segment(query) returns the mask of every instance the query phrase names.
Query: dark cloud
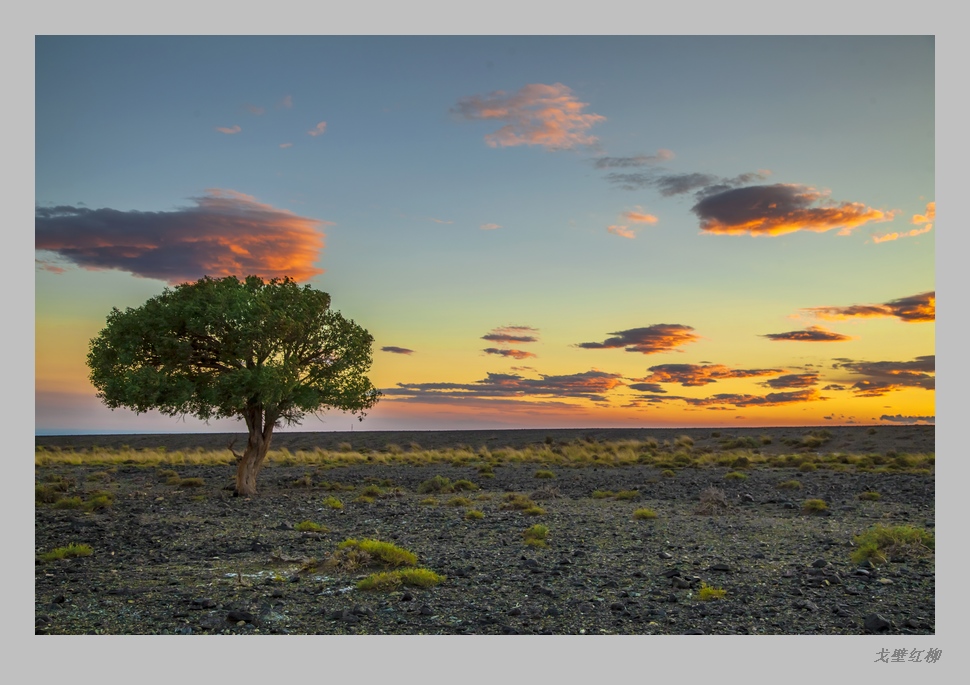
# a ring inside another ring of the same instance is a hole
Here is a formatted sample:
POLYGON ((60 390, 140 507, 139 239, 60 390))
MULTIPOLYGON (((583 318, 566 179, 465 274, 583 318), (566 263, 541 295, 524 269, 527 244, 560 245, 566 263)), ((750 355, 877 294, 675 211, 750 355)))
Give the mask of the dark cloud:
POLYGON ((628 387, 633 390, 651 393, 666 393, 667 391, 658 383, 636 383, 628 384, 628 387))
POLYGON ((520 350, 512 349, 486 348, 483 351, 488 354, 510 357, 520 360, 531 357, 536 357, 535 353, 520 350))
POLYGON ((840 342, 854 339, 853 337, 829 331, 820 326, 812 326, 805 330, 770 334, 765 334, 761 336, 777 341, 794 341, 817 342, 840 342))
POLYGON ((537 379, 531 379, 515 374, 488 373, 485 379, 466 384, 441 382, 435 383, 398 383, 398 387, 382 390, 386 396, 419 401, 446 398, 456 402, 466 398, 495 398, 536 397, 575 398, 602 401, 606 400, 605 393, 623 384, 621 375, 592 370, 587 372, 565 375, 542 375, 537 379))
POLYGON ((888 415, 881 415, 880 420, 906 424, 927 423, 935 424, 935 416, 905 416, 897 414, 892 416, 888 415))
POLYGON ((636 352, 644 354, 660 353, 670 351, 680 346, 700 339, 692 327, 678 324, 657 324, 645 327, 609 333, 612 337, 602 342, 590 342, 580 343, 575 346, 586 349, 602 349, 623 348, 628 352, 636 352))
POLYGON ((399 354, 411 355, 414 351, 410 349, 401 347, 393 346, 386 346, 381 348, 381 351, 399 354))
POLYGON ((732 369, 726 366, 718 364, 706 364, 702 365, 686 364, 666 364, 649 367, 650 375, 640 380, 650 383, 678 383, 685 387, 701 386, 716 382, 721 379, 759 377, 784 373, 785 369, 732 369))
POLYGON ((482 336, 482 339, 500 344, 525 343, 537 342, 538 338, 536 336, 538 330, 528 326, 504 326, 493 329, 490 333, 482 336))
POLYGON ((35 211, 35 249, 54 253, 64 260, 87 270, 122 270, 137 276, 162 280, 172 285, 208 276, 213 277, 258 275, 267 278, 288 276, 300 282, 324 272, 314 266, 324 245, 321 226, 330 223, 300 216, 259 202, 252 197, 228 190, 209 190, 205 196, 194 198, 195 206, 169 211, 124 211, 106 208, 90 209, 78 206, 37 207, 35 211))
POLYGON ((702 198, 691 208, 700 220, 700 226, 703 231, 720 234, 776 236, 802 230, 816 232, 823 232, 838 228, 841 235, 847 235, 853 229, 866 223, 891 219, 893 215, 856 203, 846 202, 834 203, 826 199, 825 194, 811 187, 795 184, 774 184, 731 188, 718 192, 704 192, 702 198))
POLYGON ((908 362, 888 361, 871 362, 861 361, 840 361, 833 364, 833 368, 845 370, 854 375, 864 377, 852 386, 852 390, 857 396, 876 397, 907 388, 922 388, 928 390, 935 390, 935 355, 925 355, 908 362))
POLYGON ((890 301, 882 304, 853 305, 844 307, 830 306, 805 308, 801 310, 817 318, 827 320, 840 320, 859 317, 894 317, 906 322, 926 322, 935 321, 935 290, 890 301))
POLYGON ((846 387, 842 385, 836 384, 830 384, 823 387, 823 391, 841 391, 846 389, 846 387))
POLYGON ((620 168, 633 168, 651 165, 674 159, 674 153, 669 150, 661 149, 654 155, 641 155, 629 157, 600 157, 593 160, 593 163, 596 169, 620 168))
POLYGON ((763 385, 774 389, 793 388, 802 388, 811 387, 817 384, 819 380, 819 374, 815 373, 807 373, 803 374, 789 374, 765 381, 763 385))
POLYGON ((770 393, 766 395, 736 394, 723 393, 701 398, 667 395, 645 395, 635 399, 633 404, 642 402, 652 404, 676 401, 683 402, 691 406, 698 407, 714 408, 719 407, 727 409, 757 406, 776 406, 826 400, 829 398, 821 396, 815 388, 786 392, 770 393))
POLYGON ((605 177, 608 182, 627 190, 638 190, 654 188, 664 197, 668 197, 695 192, 698 199, 749 183, 766 178, 766 172, 747 172, 731 178, 721 177, 712 174, 695 172, 681 173, 673 173, 656 171, 626 173, 612 172, 605 177))

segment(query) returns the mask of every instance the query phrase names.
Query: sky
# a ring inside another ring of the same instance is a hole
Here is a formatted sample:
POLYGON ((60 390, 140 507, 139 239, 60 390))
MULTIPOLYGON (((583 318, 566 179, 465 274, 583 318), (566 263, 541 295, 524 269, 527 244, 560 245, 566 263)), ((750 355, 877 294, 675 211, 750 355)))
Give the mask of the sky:
POLYGON ((242 424, 108 410, 97 400, 84 360, 110 309, 136 306, 178 283, 228 275, 288 276, 331 294, 333 307, 371 332, 375 339, 371 380, 385 395, 362 423, 336 411, 307 417, 296 430, 756 426, 935 423, 935 48, 933 36, 45 36, 35 38, 35 434, 236 430, 242 424))

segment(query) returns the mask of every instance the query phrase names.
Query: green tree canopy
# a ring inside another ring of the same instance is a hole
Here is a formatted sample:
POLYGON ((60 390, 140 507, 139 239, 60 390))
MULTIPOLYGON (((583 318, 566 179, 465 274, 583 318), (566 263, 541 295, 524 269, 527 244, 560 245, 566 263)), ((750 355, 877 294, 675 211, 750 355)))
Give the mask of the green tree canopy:
POLYGON ((237 493, 255 494, 255 477, 265 456, 275 425, 299 423, 306 414, 332 408, 363 415, 381 397, 366 375, 372 362, 372 337, 365 329, 330 309, 330 295, 286 278, 266 281, 252 275, 243 281, 231 276, 219 279, 206 278, 167 289, 138 308, 112 309, 105 328, 92 340, 87 358, 91 380, 106 407, 125 407, 140 413, 155 409, 166 415, 193 415, 203 419, 238 417, 245 420, 250 434, 245 455, 238 455, 237 493))

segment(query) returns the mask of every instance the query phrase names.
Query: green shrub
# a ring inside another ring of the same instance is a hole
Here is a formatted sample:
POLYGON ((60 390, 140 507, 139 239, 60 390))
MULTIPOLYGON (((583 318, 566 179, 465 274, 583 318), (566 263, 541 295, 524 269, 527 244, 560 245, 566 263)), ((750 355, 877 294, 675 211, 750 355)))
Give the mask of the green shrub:
POLYGON ((89 556, 93 554, 93 550, 91 546, 86 544, 80 544, 72 543, 64 547, 59 547, 54 549, 49 552, 40 555, 40 559, 45 562, 58 560, 68 558, 72 558, 85 556, 89 556))
POLYGON ((924 557, 932 554, 935 548, 935 537, 933 532, 907 525, 888 527, 877 525, 852 538, 857 547, 850 557, 854 563, 861 563, 867 560, 874 564, 924 557))
POLYGON ((52 506, 56 509, 80 509, 85 505, 79 496, 73 496, 71 497, 61 498, 54 502, 52 506))
POLYGON ((508 493, 503 498, 503 502, 500 506, 500 509, 526 510, 537 506, 535 502, 526 495, 513 493, 508 493))
POLYGON ((550 470, 537 470, 534 475, 535 478, 544 479, 550 479, 555 478, 555 473, 550 470))
POLYGON ((873 491, 866 491, 858 495, 858 499, 866 501, 878 501, 881 497, 880 493, 873 491))
POLYGON ((438 584, 444 581, 446 577, 424 568, 415 568, 375 573, 361 580, 357 584, 358 589, 366 591, 388 591, 396 589, 402 586, 425 588, 438 584))
POLYGON ((595 499, 604 499, 613 497, 616 494, 612 491, 606 490, 596 490, 592 492, 591 497, 595 499))
POLYGON ((801 489, 802 485, 799 481, 795 480, 788 480, 779 483, 776 487, 777 489, 788 490, 794 490, 801 489))
POLYGON ((637 490, 624 490, 616 493, 613 497, 617 500, 630 500, 638 498, 640 494, 637 490))
POLYGON ((525 544, 538 547, 543 547, 547 545, 547 538, 549 531, 547 526, 541 524, 537 524, 532 526, 523 532, 523 536, 525 544))
POLYGON ((799 471, 804 472, 812 472, 817 470, 817 465, 811 462, 803 462, 798 467, 799 471))
POLYGON ((697 594, 698 599, 705 601, 724 598, 726 595, 726 590, 719 588, 710 586, 703 582, 702 582, 699 590, 697 594))
POLYGON ((90 494, 88 500, 84 506, 87 511, 95 511, 110 507, 114 501, 114 496, 111 492, 96 491, 91 493, 90 494))
POLYGON ((452 483, 452 487, 455 492, 470 491, 474 491, 479 489, 478 485, 471 481, 466 479, 460 479, 452 483))
POLYGON ((434 497, 428 497, 420 500, 419 504, 423 505, 432 506, 437 506, 438 502, 434 497))
POLYGON ((327 507, 331 509, 338 510, 343 509, 344 506, 340 499, 333 496, 329 496, 323 500, 323 506, 327 507))
POLYGON ((484 513, 480 510, 470 509, 465 514, 465 519, 470 520, 475 520, 484 518, 484 513))
POLYGON ((325 526, 309 520, 305 520, 296 524, 294 530, 302 532, 328 532, 328 530, 325 526))
POLYGON ((190 478, 184 478, 178 483, 179 487, 185 488, 189 488, 200 487, 204 486, 204 479, 200 477, 194 477, 190 478))
POLYGON ((360 495, 354 499, 354 502, 364 504, 368 504, 373 503, 376 499, 372 496, 364 495, 360 495))
POLYGON ((546 511, 542 508, 536 505, 522 510, 523 515, 532 516, 541 516, 546 514, 546 511))
POLYGON ((728 473, 724 475, 725 480, 743 480, 747 479, 747 475, 740 472, 734 471, 728 473))
POLYGON ((828 505, 824 500, 818 499, 807 499, 802 506, 802 512, 808 514, 818 514, 824 512, 828 509, 828 505))
POLYGON ((453 497, 446 502, 446 506, 457 507, 464 507, 471 506, 472 502, 469 498, 458 496, 453 497))
POLYGON ((361 491, 360 496, 372 498, 371 499, 373 502, 373 498, 380 497, 384 492, 379 486, 372 484, 364 487, 361 491))
POLYGON ((653 510, 649 508, 639 508, 634 511, 633 514, 634 519, 652 519, 657 518, 657 513, 653 510))
POLYGON ((418 562, 415 554, 391 543, 370 539, 348 539, 338 544, 338 550, 358 550, 364 552, 374 559, 388 566, 413 566, 418 562))
POLYGON ((421 494, 432 493, 441 493, 445 494, 454 492, 454 486, 449 478, 437 475, 432 478, 426 480, 418 485, 417 492, 421 494))
POLYGON ((660 476, 668 478, 675 477, 677 473, 673 470, 669 469, 665 469, 661 471, 660 476))

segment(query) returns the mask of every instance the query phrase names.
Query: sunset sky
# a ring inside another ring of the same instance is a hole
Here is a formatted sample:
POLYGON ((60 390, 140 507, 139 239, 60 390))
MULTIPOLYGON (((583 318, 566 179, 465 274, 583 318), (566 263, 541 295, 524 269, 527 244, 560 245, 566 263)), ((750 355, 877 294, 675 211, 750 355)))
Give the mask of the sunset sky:
POLYGON ((372 381, 386 395, 361 424, 339 412, 307 417, 297 430, 826 425, 935 422, 935 311, 934 38, 919 36, 308 36, 38 36, 35 45, 35 433, 239 430, 241 424, 107 410, 95 396, 84 360, 111 307, 136 307, 168 286, 206 276, 289 276, 332 294, 332 305, 375 337, 372 381))

